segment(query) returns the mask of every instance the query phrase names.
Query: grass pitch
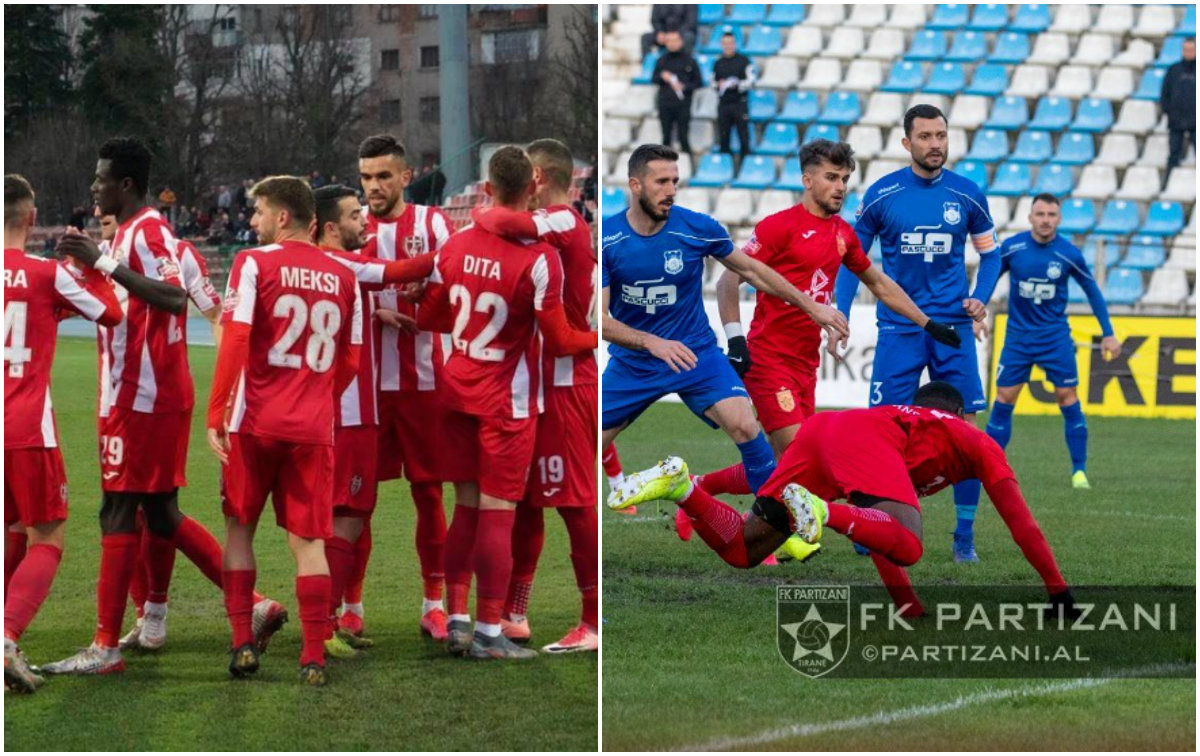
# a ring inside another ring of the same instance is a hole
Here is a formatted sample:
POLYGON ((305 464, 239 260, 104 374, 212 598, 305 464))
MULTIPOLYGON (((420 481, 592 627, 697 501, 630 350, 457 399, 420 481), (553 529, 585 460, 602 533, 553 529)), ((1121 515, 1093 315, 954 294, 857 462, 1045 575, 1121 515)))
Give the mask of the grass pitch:
MULTIPOLYGON (((740 570, 727 566, 698 539, 681 543, 653 504, 631 517, 604 511, 602 522, 605 636, 603 745, 606 750, 700 749, 729 750, 1192 750, 1195 746, 1195 680, 1135 679, 1118 681, 934 679, 809 679, 788 668, 775 648, 775 584, 878 584, 871 561, 854 555, 847 539, 830 532, 820 556, 806 563, 740 570)), ((1182 421, 1089 418, 1091 491, 1072 490, 1061 418, 1018 416, 1008 451, 1024 492, 1068 582, 1075 584, 1194 585, 1196 570, 1195 423, 1182 421)), ((922 501, 926 554, 910 572, 919 594, 921 584, 1041 584, 984 496, 976 525, 980 565, 956 566, 950 556, 955 513, 950 489, 922 501)), ((682 456, 697 474, 737 462, 736 448, 721 432, 708 430, 680 404, 658 404, 618 438, 617 445, 626 472, 643 469, 669 453, 682 456)), ((674 505, 661 505, 662 515, 674 515, 674 505)), ((738 508, 748 510, 752 499, 743 496, 738 508)))
MULTIPOLYGON (((275 526, 269 510, 256 540, 259 589, 289 606, 291 621, 273 640, 256 680, 232 681, 227 673, 229 632, 221 595, 183 555, 178 555, 171 592, 168 645, 157 653, 126 653, 127 672, 107 678, 51 678, 35 696, 4 695, 5 750, 501 750, 595 750, 597 745, 597 655, 543 656, 523 664, 473 662, 450 657, 443 648, 419 637, 421 589, 413 536, 415 512, 405 483, 392 481, 382 485, 374 523, 374 547, 364 592, 367 632, 378 644, 361 660, 330 661, 331 685, 320 690, 298 683, 299 624, 294 593, 294 566, 283 532, 275 526)), ((96 348, 93 339, 61 339, 54 369, 53 396, 71 491, 65 555, 51 593, 21 642, 34 664, 60 659, 89 643, 94 630, 99 541, 99 476, 96 452, 96 348)), ((547 539, 530 610, 535 644, 550 643, 578 622, 578 601, 564 528, 553 514, 547 517, 547 539)), ((196 382, 197 409, 193 418, 187 487, 180 494, 180 507, 225 540, 217 490, 218 464, 205 443, 202 424, 215 353, 212 348, 192 347, 189 355, 196 382)), ((447 512, 452 507, 452 491, 446 487, 447 512)))

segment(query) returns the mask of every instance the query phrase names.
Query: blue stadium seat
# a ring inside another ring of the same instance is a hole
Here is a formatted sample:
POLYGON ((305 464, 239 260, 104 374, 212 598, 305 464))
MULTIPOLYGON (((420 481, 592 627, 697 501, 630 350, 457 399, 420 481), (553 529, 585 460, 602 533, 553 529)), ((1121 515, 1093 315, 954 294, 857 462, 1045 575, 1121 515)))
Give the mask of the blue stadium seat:
POLYGON ((691 186, 710 187, 721 187, 728 183, 734 178, 733 159, 730 154, 720 153, 711 153, 699 159, 697 169, 689 183, 691 186))
POLYGON ((1044 193, 1052 194, 1058 197, 1063 197, 1071 193, 1074 187, 1074 178, 1072 172, 1068 166, 1061 165, 1054 163, 1050 163, 1040 166, 1038 177, 1030 193, 1034 195, 1044 193))
POLYGON ((799 140, 795 125, 784 123, 772 123, 767 126, 754 152, 763 155, 788 155, 796 152, 799 147, 799 140))
POLYGON ((1081 252, 1084 260, 1091 271, 1096 271, 1098 266, 1098 252, 1102 241, 1105 253, 1103 263, 1106 269, 1116 266, 1121 260, 1121 238, 1109 235, 1094 234, 1089 236, 1081 252))
POLYGON ((1052 141, 1048 133, 1042 131, 1024 130, 1019 136, 1011 158, 1013 162, 1034 163, 1040 163, 1049 159, 1052 153, 1052 141))
POLYGON ((1077 234, 1086 232, 1092 229, 1095 224, 1095 207, 1092 199, 1074 198, 1063 203, 1061 207, 1061 215, 1062 219, 1058 230, 1065 234, 1077 234))
MULTIPOLYGON (((938 60, 946 53, 946 39, 943 31, 931 29, 926 29, 916 33, 909 51, 904 57, 908 60, 938 60)), ((943 8, 948 6, 938 6, 943 8)))
POLYGON ((774 91, 763 89, 752 89, 748 94, 748 107, 749 117, 752 122, 764 122, 772 120, 777 114, 776 100, 774 91))
POLYGON ((996 39, 992 54, 987 58, 990 63, 1010 64, 1021 64, 1030 56, 1030 43, 1028 34, 1011 31, 999 35, 996 39))
POLYGON ((1120 267, 1109 270, 1104 292, 1104 296, 1107 304, 1128 305, 1136 304, 1144 294, 1144 285, 1141 271, 1120 267))
POLYGON ((1082 304, 1087 302, 1086 296, 1083 290, 1073 277, 1068 277, 1068 303, 1073 304, 1082 304))
POLYGON ((1004 131, 984 128, 977 131, 969 153, 964 157, 968 159, 981 161, 986 163, 995 162, 1005 159, 1009 152, 1007 135, 1004 131))
POLYGON ((721 22, 724 16, 724 4, 700 4, 698 11, 698 24, 702 26, 712 25, 721 22))
POLYGON ((1161 239, 1151 236, 1142 236, 1131 239, 1123 264, 1123 267, 1139 270, 1152 270, 1161 266, 1165 262, 1166 254, 1161 239))
POLYGON ((967 4, 936 4, 933 16, 926 25, 927 29, 948 30, 953 30, 962 28, 967 24, 969 8, 967 4))
POLYGON ((988 184, 987 167, 985 163, 975 160, 961 160, 953 166, 953 172, 971 180, 979 186, 981 190, 986 192, 988 184))
POLYGON ((817 122, 841 125, 849 125, 857 122, 862 115, 859 94, 852 92, 836 92, 829 95, 822 113, 817 122))
POLYGON ((912 61, 898 61, 893 64, 886 82, 881 86, 881 91, 890 92, 912 93, 923 87, 924 79, 924 74, 920 64, 912 61))
POLYGON ((652 49, 643 59, 641 71, 632 79, 632 83, 637 84, 650 84, 654 69, 661 52, 657 49, 652 49))
POLYGON ((1093 132, 1103 132, 1112 127, 1114 121, 1112 105, 1109 100, 1090 98, 1081 101, 1077 110, 1075 120, 1071 127, 1074 130, 1093 132))
POLYGON ((1165 39, 1159 55, 1155 61, 1153 66, 1166 68, 1182 59, 1182 47, 1183 37, 1179 36, 1172 36, 1165 39))
POLYGON ((1093 136, 1089 133, 1073 132, 1068 132, 1060 136, 1058 146, 1052 161, 1057 163, 1071 165, 1084 165, 1091 162, 1095 156, 1093 136))
POLYGON ((1184 16, 1176 30, 1175 35, 1194 38, 1196 35, 1196 5, 1188 4, 1185 8, 1184 16))
POLYGON ((728 25, 714 26, 709 35, 704 43, 699 49, 699 53, 714 56, 722 55, 721 40, 723 34, 728 31, 734 34, 740 47, 744 38, 743 29, 740 27, 728 25))
POLYGON ((808 91, 790 91, 785 99, 783 107, 776 120, 789 123, 806 123, 815 120, 819 112, 819 100, 815 93, 808 91))
POLYGON ((770 56, 775 54, 781 49, 783 42, 779 27, 775 27, 763 25, 759 25, 751 28, 747 36, 745 45, 741 51, 745 56, 770 56))
POLYGON ((1111 234, 1125 236, 1134 233, 1140 222, 1137 205, 1131 201, 1121 200, 1109 200, 1104 207, 1100 220, 1094 230, 1098 233, 1111 234))
POLYGON ((1051 22, 1049 6, 1044 4, 1019 4, 1017 12, 1013 20, 1008 26, 1009 30, 1021 32, 1038 33, 1046 30, 1051 22))
POLYGON ((1032 180, 1031 172, 1029 164, 1010 161, 1002 164, 997 168, 988 192, 993 195, 1008 196, 1021 196, 1028 193, 1032 180))
POLYGON ((729 23, 750 24, 755 24, 762 23, 766 15, 766 4, 746 4, 736 3, 731 6, 726 19, 729 23))
POLYGON ((1008 25, 1008 15, 1007 6, 1002 4, 982 4, 975 5, 971 20, 968 25, 969 29, 980 31, 997 31, 1004 28, 1008 25))
POLYGON ((1049 97, 1042 97, 1039 101, 1032 121, 1028 124, 1028 128, 1050 131, 1060 131, 1069 125, 1072 115, 1071 103, 1067 98, 1049 97))
POLYGON ((941 63, 935 65, 927 82, 921 91, 926 93, 935 94, 954 95, 960 92, 965 85, 965 69, 961 63, 941 63))
POLYGON ((1165 69, 1161 68, 1147 68, 1143 73, 1138 89, 1132 96, 1133 99, 1148 100, 1158 101, 1160 99, 1163 82, 1165 75, 1165 69))
POLYGON ((1025 99, 1021 97, 1006 96, 995 99, 991 115, 984 125, 985 128, 1011 130, 1018 129, 1024 126, 1028 119, 1028 107, 1025 99))
POLYGON ((1003 94, 1008 85, 1008 75, 1005 66, 997 63, 989 63, 976 66, 971 85, 965 90, 966 94, 994 97, 1003 94))
POLYGON ((844 201, 842 209, 839 215, 850 224, 853 225, 857 212, 861 204, 861 196, 857 191, 848 193, 844 201))
MULTIPOLYGON (((740 154, 741 150, 740 138, 737 129, 731 129, 730 138, 730 149, 732 154, 740 154)), ((719 141, 715 141, 710 149, 714 152, 718 151, 720 147, 719 141)), ((750 134, 753 141, 753 130, 751 129, 750 134)))
POLYGON ((953 43, 943 60, 953 62, 973 62, 983 59, 987 54, 987 41, 983 33, 976 31, 965 31, 956 33, 953 43))
POLYGON ((772 4, 765 20, 768 25, 788 27, 801 24, 806 18, 806 6, 799 4, 772 4))
POLYGON ((775 183, 773 188, 781 190, 787 190, 799 192, 804 192, 804 187, 802 177, 802 173, 798 157, 792 157, 785 160, 783 168, 778 179, 775 183))
POLYGON ((620 188, 614 187, 604 187, 601 196, 601 216, 606 217, 614 215, 626 209, 628 205, 626 192, 620 188))
POLYGON ((1171 202, 1155 202, 1150 205, 1145 225, 1138 232, 1145 235, 1166 236, 1171 236, 1180 232, 1184 226, 1184 215, 1183 208, 1179 203, 1171 202))
POLYGON ((822 123, 818 123, 807 126, 802 144, 806 144, 817 139, 825 139, 836 142, 840 139, 838 127, 834 124, 822 123))
POLYGON ((743 188, 760 190, 765 189, 775 181, 775 174, 774 159, 756 155, 747 158, 743 163, 736 179, 731 185, 736 188, 743 188))

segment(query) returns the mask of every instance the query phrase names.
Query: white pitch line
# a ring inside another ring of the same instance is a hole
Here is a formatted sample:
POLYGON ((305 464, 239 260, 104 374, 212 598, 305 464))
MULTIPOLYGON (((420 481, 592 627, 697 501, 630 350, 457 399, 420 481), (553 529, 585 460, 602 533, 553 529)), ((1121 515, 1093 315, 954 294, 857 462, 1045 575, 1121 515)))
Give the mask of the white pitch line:
POLYGON ((972 706, 1011 699, 1073 691, 1104 685, 1116 679, 1137 677, 1150 672, 1173 672, 1195 667, 1192 663, 1176 663, 1119 671, 1114 677, 1100 678, 1079 678, 1025 687, 982 691, 940 703, 909 707, 841 720, 821 723, 797 724, 745 736, 729 737, 671 750, 684 751, 725 751, 752 746, 759 746, 788 738, 807 737, 833 732, 852 730, 935 716, 972 706))
POLYGON ((661 523, 665 523, 670 519, 665 516, 659 515, 655 516, 649 515, 635 515, 631 516, 623 516, 615 522, 629 524, 654 522, 661 523))
POLYGON ((1140 512, 1124 511, 1081 510, 1071 513, 1071 516, 1121 516, 1147 520, 1163 520, 1195 522, 1195 516, 1183 515, 1159 514, 1140 512))

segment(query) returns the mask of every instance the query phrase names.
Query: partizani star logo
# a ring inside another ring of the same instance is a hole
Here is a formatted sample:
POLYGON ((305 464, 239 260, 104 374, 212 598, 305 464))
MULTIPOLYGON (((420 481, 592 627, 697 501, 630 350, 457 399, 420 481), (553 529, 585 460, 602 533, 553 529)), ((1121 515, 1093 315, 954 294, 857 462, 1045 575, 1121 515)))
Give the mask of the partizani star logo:
POLYGON ((797 661, 811 654, 816 654, 832 662, 834 658, 831 641, 846 628, 845 624, 828 622, 823 619, 816 605, 812 603, 803 621, 781 625, 781 629, 794 639, 795 646, 791 661, 797 661))
POLYGON ((844 659, 849 651, 850 637, 849 619, 850 613, 849 586, 786 586, 777 586, 777 647, 784 660, 795 670, 809 677, 819 677, 835 669, 844 659))

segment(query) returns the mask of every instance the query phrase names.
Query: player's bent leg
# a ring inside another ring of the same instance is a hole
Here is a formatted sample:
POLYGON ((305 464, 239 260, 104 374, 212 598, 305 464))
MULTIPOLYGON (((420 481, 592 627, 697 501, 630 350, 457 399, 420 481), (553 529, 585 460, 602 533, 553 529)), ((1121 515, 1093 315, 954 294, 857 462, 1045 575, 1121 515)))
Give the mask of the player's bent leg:
POLYGON ((342 598, 342 611, 338 621, 339 631, 360 637, 364 632, 364 609, 362 601, 363 584, 373 545, 371 526, 371 517, 364 518, 362 533, 355 543, 355 560, 354 567, 342 598))
POLYGON ((1056 386, 1055 391, 1057 402, 1064 421, 1064 436, 1071 460, 1072 474, 1071 481, 1075 489, 1089 489, 1090 485, 1086 473, 1088 431, 1085 417, 1074 386, 1056 386))
POLYGON ((1016 403, 1023 388, 1024 383, 1010 386, 997 386, 996 392, 996 398, 992 405, 985 431, 1002 449, 1006 447, 1011 438, 1012 428, 1012 419, 1016 403))
POLYGON ((911 583, 904 568, 894 563, 886 557, 871 551, 871 558, 891 598, 903 617, 918 617, 924 615, 924 609, 912 588, 911 583))
POLYGON ((746 478, 752 492, 757 490, 769 477, 775 466, 775 456, 754 415, 752 403, 746 397, 730 397, 717 402, 703 412, 706 416, 724 430, 736 444, 744 465, 746 478))
POLYGON ((6 524, 5 553, 5 564, 4 591, 7 596, 9 582, 13 573, 25 555, 27 547, 27 536, 24 526, 18 521, 6 524))
POLYGON ((324 675, 311 667, 325 667, 324 642, 329 631, 327 616, 331 591, 329 569, 325 554, 324 539, 304 537, 288 532, 288 543, 296 562, 297 572, 295 587, 301 623, 302 645, 300 657, 301 675, 302 682, 313 685, 324 685, 327 679, 324 675))
POLYGON ((620 487, 610 492, 607 502, 609 508, 615 510, 625 510, 642 503, 659 500, 678 501, 687 495, 692 487, 686 463, 680 457, 669 457, 653 467, 628 475, 620 487))
POLYGON ((854 493, 851 500, 859 502, 860 506, 827 503, 828 514, 825 524, 831 529, 844 535, 873 552, 882 555, 894 564, 901 566, 910 566, 920 559, 923 551, 921 540, 922 529, 920 512, 912 506, 904 503, 854 493))
POLYGON ((325 554, 329 569, 331 590, 328 605, 328 618, 331 636, 326 642, 326 651, 332 656, 340 658, 357 656, 356 649, 368 647, 374 644, 367 639, 340 632, 336 615, 345 587, 354 568, 355 556, 354 544, 363 531, 363 518, 345 507, 336 507, 333 522, 333 537, 325 541, 325 554))

